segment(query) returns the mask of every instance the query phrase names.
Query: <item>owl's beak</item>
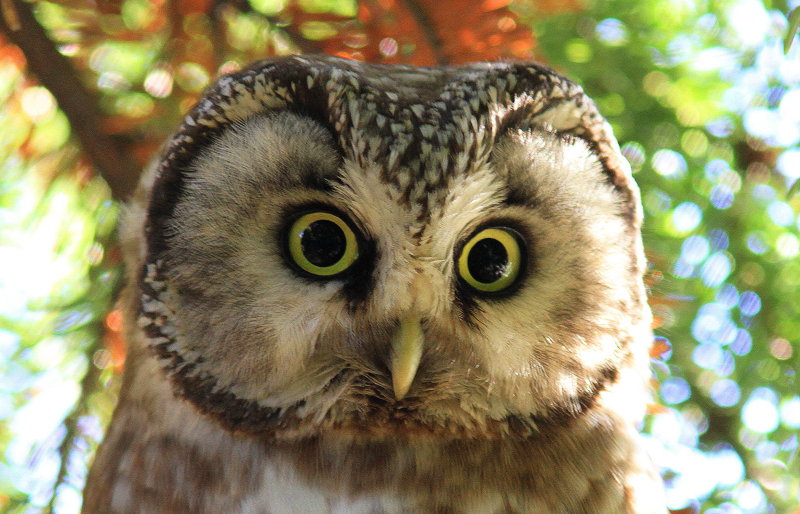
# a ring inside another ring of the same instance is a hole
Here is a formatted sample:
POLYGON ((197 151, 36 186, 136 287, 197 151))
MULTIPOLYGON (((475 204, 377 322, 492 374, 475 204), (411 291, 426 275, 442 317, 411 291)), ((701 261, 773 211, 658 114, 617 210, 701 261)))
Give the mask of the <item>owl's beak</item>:
POLYGON ((392 342, 391 369, 394 393, 397 400, 402 400, 409 390, 417 371, 421 356, 424 337, 420 318, 412 314, 401 319, 399 326, 393 335, 392 342))

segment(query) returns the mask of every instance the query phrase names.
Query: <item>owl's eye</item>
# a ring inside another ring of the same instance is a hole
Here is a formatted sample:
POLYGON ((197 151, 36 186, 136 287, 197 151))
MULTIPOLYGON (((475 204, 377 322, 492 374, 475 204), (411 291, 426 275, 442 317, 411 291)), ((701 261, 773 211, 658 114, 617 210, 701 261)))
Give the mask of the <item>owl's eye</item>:
POLYGON ((301 271, 313 276, 327 278, 332 278, 346 271, 355 263, 359 256, 358 241, 353 229, 343 218, 330 212, 317 211, 304 214, 298 217, 290 226, 287 233, 287 242, 289 258, 301 271))
POLYGON ((524 242, 522 238, 515 230, 504 227, 489 227, 478 231, 469 239, 463 247, 457 261, 457 268, 461 281, 477 292, 489 294, 502 292, 514 285, 520 275, 524 256, 524 242))

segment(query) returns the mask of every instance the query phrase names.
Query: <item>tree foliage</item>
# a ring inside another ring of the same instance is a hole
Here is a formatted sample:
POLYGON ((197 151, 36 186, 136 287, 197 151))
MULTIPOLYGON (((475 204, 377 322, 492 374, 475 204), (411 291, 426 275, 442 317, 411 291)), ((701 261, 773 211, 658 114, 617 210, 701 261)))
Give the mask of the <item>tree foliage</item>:
POLYGON ((645 244, 651 267, 647 277, 658 336, 653 354, 655 400, 645 426, 654 457, 665 472, 670 509, 711 512, 800 512, 800 463, 798 457, 800 342, 800 201, 786 193, 800 176, 800 47, 796 37, 797 3, 715 0, 659 1, 447 0, 94 0, 32 1, 0 0, 0 82, 0 155, 4 155, 0 192, 0 356, 0 452, 0 507, 10 512, 77 510, 87 465, 109 419, 125 358, 115 301, 122 273, 114 227, 122 201, 129 195, 137 175, 206 86, 217 76, 266 56, 300 52, 322 52, 373 62, 431 65, 502 59, 539 59, 581 83, 609 119, 640 184, 646 217, 645 244))

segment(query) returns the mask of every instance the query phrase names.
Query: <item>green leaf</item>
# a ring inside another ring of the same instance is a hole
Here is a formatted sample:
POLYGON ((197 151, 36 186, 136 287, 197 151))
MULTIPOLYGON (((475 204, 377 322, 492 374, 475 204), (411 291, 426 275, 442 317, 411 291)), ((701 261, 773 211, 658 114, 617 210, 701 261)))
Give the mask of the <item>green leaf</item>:
POLYGON ((792 44, 795 35, 800 27, 800 7, 795 7, 792 11, 788 16, 788 21, 789 25, 787 33, 784 40, 784 53, 788 54, 792 44))
POLYGON ((800 194, 800 179, 797 179, 792 185, 789 190, 787 194, 787 199, 790 200, 794 198, 799 192, 800 194))

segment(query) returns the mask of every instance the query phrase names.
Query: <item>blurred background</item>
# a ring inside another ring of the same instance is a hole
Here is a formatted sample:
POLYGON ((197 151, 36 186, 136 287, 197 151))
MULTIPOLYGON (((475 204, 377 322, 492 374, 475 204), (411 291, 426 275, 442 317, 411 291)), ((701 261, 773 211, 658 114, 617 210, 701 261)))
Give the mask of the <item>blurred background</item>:
POLYGON ((323 52, 366 61, 428 65, 508 58, 540 60, 582 84, 611 122, 640 185, 646 217, 644 236, 650 267, 647 278, 657 337, 653 352, 654 398, 644 429, 667 484, 670 509, 681 512, 736 513, 800 513, 800 380, 800 197, 790 190, 800 176, 800 41, 790 21, 800 18, 800 1, 731 0, 626 1, 557 0, 93 0, 36 1, 0 0, 0 510, 7 512, 78 512, 87 467, 112 411, 126 359, 115 302, 122 274, 115 224, 140 170, 214 77, 266 56, 303 52, 323 52))

